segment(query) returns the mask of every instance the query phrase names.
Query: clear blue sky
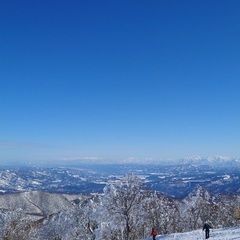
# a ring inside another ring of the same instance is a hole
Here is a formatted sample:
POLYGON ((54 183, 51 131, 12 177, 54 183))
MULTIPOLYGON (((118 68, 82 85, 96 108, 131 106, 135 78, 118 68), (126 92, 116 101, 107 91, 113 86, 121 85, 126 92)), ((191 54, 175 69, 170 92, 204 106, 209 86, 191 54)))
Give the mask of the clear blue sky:
POLYGON ((234 0, 173 1, 169 0, 98 1, 76 0, 69 1, 57 0, 28 1, 22 0, 14 1, 3 0, 0 4, 0 161, 52 161, 65 159, 108 159, 112 160, 139 159, 175 159, 192 156, 207 156, 218 155, 240 157, 240 1, 234 0))

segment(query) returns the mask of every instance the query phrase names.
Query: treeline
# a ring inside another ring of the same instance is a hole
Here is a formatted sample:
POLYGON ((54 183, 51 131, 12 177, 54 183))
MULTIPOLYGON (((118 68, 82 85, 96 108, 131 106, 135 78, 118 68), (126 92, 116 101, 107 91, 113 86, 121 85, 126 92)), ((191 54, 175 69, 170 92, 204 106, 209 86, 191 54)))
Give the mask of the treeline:
POLYGON ((7 240, 32 240, 30 239, 39 240, 79 240, 127 240, 146 239, 150 234, 152 227, 156 228, 160 234, 189 231, 201 228, 203 224, 207 219, 215 228, 233 226, 237 225, 238 221, 239 197, 235 196, 212 196, 202 187, 198 187, 184 199, 180 200, 175 199, 157 192, 152 192, 146 189, 143 189, 141 179, 133 175, 127 175, 118 182, 110 185, 106 186, 102 195, 93 195, 80 200, 76 199, 72 201, 72 206, 67 209, 55 214, 47 215, 34 221, 29 214, 22 209, 16 209, 12 211, 2 209, 0 213, 0 239, 7 240))

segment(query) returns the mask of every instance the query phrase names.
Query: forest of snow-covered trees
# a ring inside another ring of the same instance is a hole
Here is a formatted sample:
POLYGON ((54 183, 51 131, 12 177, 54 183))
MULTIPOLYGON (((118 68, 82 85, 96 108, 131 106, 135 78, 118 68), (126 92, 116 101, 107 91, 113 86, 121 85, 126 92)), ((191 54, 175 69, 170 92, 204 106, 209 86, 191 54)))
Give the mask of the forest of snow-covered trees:
POLYGON ((32 213, 26 212, 25 208, 7 209, 0 208, 0 239, 7 240, 11 240, 15 239, 22 240, 33 239, 38 240, 67 240, 71 239, 98 240, 129 240, 146 239, 150 234, 152 227, 156 228, 159 234, 164 234, 189 231, 201 228, 206 219, 212 224, 214 228, 234 226, 238 225, 238 212, 240 201, 239 197, 235 196, 212 196, 203 188, 199 186, 185 198, 180 200, 175 199, 157 192, 152 192, 142 187, 141 179, 134 175, 127 175, 118 182, 105 187, 103 195, 96 195, 86 196, 73 199, 70 206, 56 213, 46 214, 37 218, 32 213))

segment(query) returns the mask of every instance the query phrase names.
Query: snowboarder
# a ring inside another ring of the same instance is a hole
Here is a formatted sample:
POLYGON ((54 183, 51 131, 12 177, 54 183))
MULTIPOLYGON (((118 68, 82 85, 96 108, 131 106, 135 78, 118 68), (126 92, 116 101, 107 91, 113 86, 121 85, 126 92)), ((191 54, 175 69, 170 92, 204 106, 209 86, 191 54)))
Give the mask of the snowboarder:
POLYGON ((155 228, 152 228, 151 236, 153 237, 153 240, 157 240, 156 239, 157 232, 155 228))
POLYGON ((206 222, 203 226, 203 230, 202 228, 203 232, 205 229, 205 238, 208 239, 209 238, 209 234, 210 228, 213 228, 206 222))

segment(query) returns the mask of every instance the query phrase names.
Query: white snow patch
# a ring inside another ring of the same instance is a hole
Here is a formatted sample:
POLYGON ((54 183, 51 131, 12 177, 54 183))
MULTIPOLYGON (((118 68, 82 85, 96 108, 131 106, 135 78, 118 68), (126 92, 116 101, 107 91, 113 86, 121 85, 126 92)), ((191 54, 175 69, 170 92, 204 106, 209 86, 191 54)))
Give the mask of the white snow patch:
MULTIPOLYGON (((237 227, 226 228, 218 229, 211 229, 210 231, 210 235, 209 240, 240 240, 240 228, 239 226, 237 227)), ((179 233, 164 235, 158 235, 156 238, 156 240, 200 240, 205 239, 205 232, 200 229, 195 231, 183 233, 179 233)), ((145 240, 152 240, 152 237, 150 237, 145 240)))
POLYGON ((223 175, 223 179, 226 180, 228 180, 232 177, 229 175, 223 175))

